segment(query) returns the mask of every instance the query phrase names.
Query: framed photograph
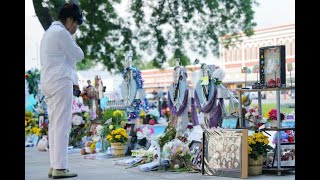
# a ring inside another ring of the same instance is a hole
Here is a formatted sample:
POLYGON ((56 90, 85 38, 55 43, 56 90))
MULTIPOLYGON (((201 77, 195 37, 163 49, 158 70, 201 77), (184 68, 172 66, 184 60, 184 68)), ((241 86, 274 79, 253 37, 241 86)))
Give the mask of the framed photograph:
POLYGON ((240 178, 247 178, 248 176, 248 129, 208 129, 203 132, 203 148, 202 173, 203 175, 218 176, 240 178))
POLYGON ((191 160, 192 164, 197 168, 199 169, 197 170, 201 170, 202 168, 202 163, 203 149, 203 145, 204 144, 200 143, 199 147, 195 152, 193 158, 191 160))
POLYGON ((234 116, 224 116, 226 117, 222 117, 221 126, 221 128, 226 129, 236 129, 238 125, 238 117, 234 116))
POLYGON ((189 145, 190 153, 191 155, 195 155, 199 148, 200 148, 201 142, 199 141, 192 140, 190 144, 189 145))
MULTIPOLYGON (((284 168, 295 167, 295 143, 282 143, 280 152, 281 152, 280 156, 281 160, 281 167, 284 168)), ((276 146, 274 154, 273 159, 272 167, 277 167, 277 150, 277 146, 276 146)))
POLYGON ((271 88, 278 87, 285 87, 286 85, 286 63, 285 48, 284 44, 279 46, 273 46, 263 47, 259 48, 259 55, 260 77, 260 84, 262 84, 267 87, 271 88))

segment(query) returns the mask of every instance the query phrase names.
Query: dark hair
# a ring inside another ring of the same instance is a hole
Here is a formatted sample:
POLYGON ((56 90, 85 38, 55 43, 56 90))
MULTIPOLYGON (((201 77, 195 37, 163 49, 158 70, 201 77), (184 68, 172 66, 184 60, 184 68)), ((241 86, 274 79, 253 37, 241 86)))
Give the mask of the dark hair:
POLYGON ((64 22, 65 22, 68 17, 71 17, 78 22, 79 26, 80 25, 83 23, 83 19, 81 10, 80 10, 79 6, 74 3, 65 3, 61 9, 60 10, 58 15, 58 19, 64 22))

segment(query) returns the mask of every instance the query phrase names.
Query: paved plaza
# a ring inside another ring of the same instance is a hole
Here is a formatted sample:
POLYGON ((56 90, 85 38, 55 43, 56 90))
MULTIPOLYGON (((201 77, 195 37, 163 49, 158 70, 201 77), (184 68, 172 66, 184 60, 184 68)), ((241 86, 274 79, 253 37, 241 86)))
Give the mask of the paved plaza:
MULTIPOLYGON (((200 173, 187 173, 165 172, 160 173, 156 171, 146 172, 140 171, 137 167, 133 168, 127 168, 126 170, 126 166, 113 165, 117 158, 113 158, 101 160, 84 159, 80 153, 69 153, 69 169, 74 172, 78 173, 78 177, 67 179, 90 180, 145 180, 149 179, 156 180, 170 179, 179 180, 203 180, 207 179, 228 180, 234 180, 239 178, 231 178, 212 176, 204 176, 200 173)), ((44 180, 49 179, 47 176, 49 165, 49 157, 48 152, 39 152, 36 148, 32 147, 25 147, 25 180, 44 180)), ((266 174, 258 176, 249 176, 248 179, 265 180, 294 180, 295 178, 294 173, 290 173, 283 176, 278 176, 274 174, 266 174)))

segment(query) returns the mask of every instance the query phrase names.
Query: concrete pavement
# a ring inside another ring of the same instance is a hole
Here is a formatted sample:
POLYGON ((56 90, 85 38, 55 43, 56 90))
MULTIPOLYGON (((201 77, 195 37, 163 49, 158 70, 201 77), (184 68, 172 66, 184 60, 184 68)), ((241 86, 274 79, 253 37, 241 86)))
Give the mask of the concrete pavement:
MULTIPOLYGON (((78 177, 67 179, 74 180, 116 180, 141 180, 145 179, 160 180, 166 179, 183 180, 189 179, 192 180, 204 180, 208 179, 231 180, 235 180, 239 178, 229 178, 213 176, 204 176, 200 173, 186 173, 164 172, 160 173, 151 171, 152 172, 143 172, 136 168, 131 168, 125 169, 125 166, 114 165, 115 158, 106 159, 102 160, 96 160, 84 159, 80 153, 70 153, 69 156, 69 170, 78 173, 78 177)), ((25 147, 25 180, 44 180, 49 179, 47 176, 49 165, 49 157, 48 152, 39 152, 36 148, 32 147, 25 147)), ((274 174, 266 174, 258 176, 249 176, 248 179, 257 180, 294 180, 296 176, 292 173, 282 176, 278 176, 274 174)))

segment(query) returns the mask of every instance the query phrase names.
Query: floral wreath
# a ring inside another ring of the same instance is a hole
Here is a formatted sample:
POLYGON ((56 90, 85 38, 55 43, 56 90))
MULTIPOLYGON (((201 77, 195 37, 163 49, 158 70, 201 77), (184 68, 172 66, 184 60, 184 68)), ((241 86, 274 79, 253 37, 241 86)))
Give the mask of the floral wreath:
POLYGON ((131 66, 126 68, 125 69, 123 73, 123 78, 125 79, 130 71, 130 70, 133 71, 133 77, 135 81, 136 81, 138 85, 138 89, 143 89, 143 81, 141 75, 141 71, 135 67, 131 66))

